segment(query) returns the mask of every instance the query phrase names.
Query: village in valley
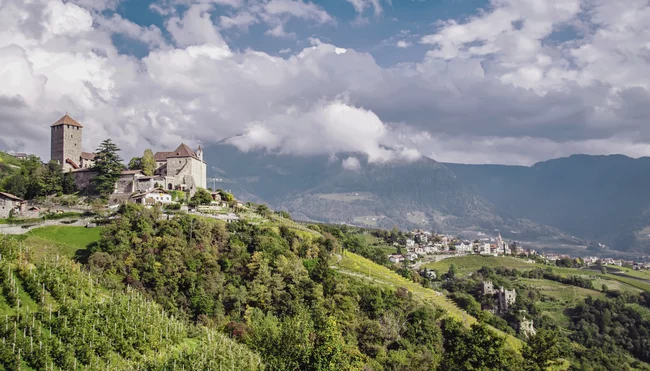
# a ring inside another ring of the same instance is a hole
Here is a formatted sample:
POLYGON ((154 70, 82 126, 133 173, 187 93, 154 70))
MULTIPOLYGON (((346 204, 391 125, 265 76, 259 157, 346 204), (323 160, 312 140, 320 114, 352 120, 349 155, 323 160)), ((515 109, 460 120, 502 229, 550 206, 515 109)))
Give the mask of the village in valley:
POLYGON ((637 270, 650 269, 650 262, 646 262, 590 256, 571 256, 566 254, 546 253, 523 247, 521 243, 514 241, 507 242, 497 231, 497 236, 493 237, 487 236, 471 241, 448 235, 434 233, 417 229, 407 233, 402 241, 392 243, 397 249, 397 253, 388 255, 388 260, 393 263, 398 263, 418 267, 424 263, 438 261, 445 258, 456 256, 476 255, 487 256, 509 256, 522 258, 531 263, 543 263, 554 264, 558 261, 569 260, 573 266, 608 265, 631 268, 637 270))

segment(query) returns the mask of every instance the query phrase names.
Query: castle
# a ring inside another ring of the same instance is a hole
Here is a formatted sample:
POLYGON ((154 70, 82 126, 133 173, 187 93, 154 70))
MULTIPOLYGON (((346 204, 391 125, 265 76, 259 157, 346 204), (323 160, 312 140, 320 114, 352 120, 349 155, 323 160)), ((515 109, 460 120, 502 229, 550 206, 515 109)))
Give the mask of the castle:
MULTIPOLYGON (((203 159, 203 151, 200 145, 196 152, 186 145, 182 144, 173 151, 155 153, 156 169, 153 176, 147 176, 139 170, 126 170, 122 172, 115 186, 114 194, 131 194, 137 192, 143 192, 158 188, 187 191, 192 195, 196 192, 197 188, 207 188, 207 167, 203 159)), ((57 161, 65 171, 71 172, 79 189, 85 189, 97 174, 93 169, 96 154, 82 151, 82 136, 83 126, 67 114, 51 125, 51 159, 57 161)))

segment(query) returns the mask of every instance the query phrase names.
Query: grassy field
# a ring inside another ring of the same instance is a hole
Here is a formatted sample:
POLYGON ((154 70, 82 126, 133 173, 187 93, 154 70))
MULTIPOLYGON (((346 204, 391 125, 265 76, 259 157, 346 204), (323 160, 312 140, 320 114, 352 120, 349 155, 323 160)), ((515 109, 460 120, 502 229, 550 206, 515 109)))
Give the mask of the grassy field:
MULTIPOLYGON (((345 251, 344 255, 337 265, 338 271, 344 274, 348 274, 362 278, 368 279, 380 285, 388 286, 393 288, 404 287, 410 291, 417 298, 447 311, 448 315, 460 321, 468 326, 478 322, 475 318, 461 309, 452 301, 442 294, 430 289, 425 288, 418 284, 406 279, 389 269, 353 253, 345 251)), ((518 339, 495 329, 494 330, 503 336, 507 336, 508 343, 515 349, 521 349, 523 343, 518 339)))
POLYGON ((440 273, 446 273, 451 265, 454 264, 458 274, 463 276, 480 269, 484 266, 492 268, 500 267, 515 268, 523 270, 535 268, 535 264, 526 262, 520 259, 508 257, 501 257, 474 255, 467 255, 467 256, 448 258, 440 261, 427 264, 423 267, 436 270, 440 273))
POLYGON ((48 227, 36 228, 26 234, 23 244, 34 252, 35 257, 39 257, 57 254, 71 258, 74 257, 78 250, 83 250, 90 244, 99 240, 102 232, 102 228, 89 228, 74 226, 50 226, 48 227))
MULTIPOLYGON (((625 291, 632 291, 639 290, 650 291, 650 282, 646 282, 632 277, 626 277, 610 273, 604 275, 599 271, 587 269, 568 268, 539 264, 528 263, 521 259, 509 257, 479 256, 481 255, 468 255, 466 256, 449 258, 436 262, 426 264, 425 268, 434 269, 441 273, 446 273, 451 265, 454 264, 457 270, 457 274, 464 276, 479 269, 484 266, 493 268, 498 267, 516 268, 520 270, 530 270, 536 268, 546 269, 551 268, 555 273, 566 276, 571 275, 594 277, 594 286, 599 288, 603 283, 607 285, 609 289, 617 289, 625 291)), ((627 270, 625 273, 638 278, 645 279, 647 272, 627 270)))
POLYGON ((603 292, 567 285, 553 281, 541 279, 536 279, 518 278, 515 282, 537 289, 541 292, 543 299, 537 303, 540 309, 564 326, 569 326, 570 318, 564 312, 567 308, 574 307, 588 297, 596 298, 607 296, 603 292))

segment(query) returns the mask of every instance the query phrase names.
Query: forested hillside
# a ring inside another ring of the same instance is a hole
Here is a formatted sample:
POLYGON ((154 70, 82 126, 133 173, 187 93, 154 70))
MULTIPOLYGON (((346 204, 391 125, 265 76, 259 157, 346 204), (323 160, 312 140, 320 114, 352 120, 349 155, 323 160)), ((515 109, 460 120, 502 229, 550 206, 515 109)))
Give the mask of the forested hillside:
POLYGON ((141 293, 131 288, 120 290, 109 290, 97 283, 97 277, 80 270, 80 266, 66 258, 60 257, 33 262, 32 254, 13 238, 2 237, 0 241, 0 279, 2 286, 0 309, 4 322, 0 328, 0 365, 7 370, 157 370, 170 369, 201 370, 222 368, 248 370, 260 369, 262 365, 258 355, 213 329, 192 323, 170 313, 141 293))
MULTIPOLYGON (((508 321, 472 305, 473 286, 483 277, 498 282, 532 276, 505 270, 482 271, 469 277, 440 274, 441 287, 405 267, 398 269, 385 261, 384 247, 368 245, 369 230, 339 226, 298 224, 267 209, 261 214, 246 213, 241 221, 228 224, 212 219, 182 214, 167 219, 160 210, 125 204, 101 229, 102 237, 80 251, 69 248, 61 229, 57 229, 56 243, 51 245, 47 229, 21 237, 4 237, 1 241, 0 280, 4 288, 0 308, 6 316, 4 326, 0 326, 0 363, 4 369, 68 370, 81 369, 216 370, 225 369, 312 370, 542 370, 552 365, 555 369, 610 370, 646 369, 648 336, 648 294, 611 291, 588 300, 561 304, 569 319, 561 321, 545 314, 548 308, 538 303, 540 294, 522 292, 516 308, 526 309, 536 319, 537 335, 528 338, 512 329, 508 321), (62 252, 78 256, 78 263, 58 254, 62 252), (377 260, 386 268, 356 255, 352 251, 377 260)), ((558 277, 539 278, 552 283, 558 277)))

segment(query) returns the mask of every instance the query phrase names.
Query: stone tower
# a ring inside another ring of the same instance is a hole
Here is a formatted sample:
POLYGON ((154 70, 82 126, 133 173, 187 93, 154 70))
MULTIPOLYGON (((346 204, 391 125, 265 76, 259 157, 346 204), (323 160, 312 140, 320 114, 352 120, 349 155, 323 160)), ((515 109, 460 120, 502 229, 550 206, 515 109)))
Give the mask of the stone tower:
POLYGON ((75 168, 80 161, 82 149, 82 130, 83 126, 66 114, 51 126, 51 159, 57 161, 66 171, 75 168), (71 162, 76 164, 72 166, 71 162))

